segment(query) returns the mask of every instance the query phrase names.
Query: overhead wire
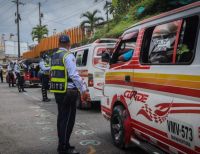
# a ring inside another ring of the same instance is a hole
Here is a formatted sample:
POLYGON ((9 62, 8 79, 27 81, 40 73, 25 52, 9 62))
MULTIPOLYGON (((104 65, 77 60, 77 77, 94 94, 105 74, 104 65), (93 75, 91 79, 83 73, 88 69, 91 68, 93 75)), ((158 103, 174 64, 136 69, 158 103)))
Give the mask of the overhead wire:
MULTIPOLYGON (((44 11, 44 9, 42 12, 47 13, 51 12, 49 13, 56 12, 59 8, 59 10, 64 8, 67 7, 74 6, 75 3, 78 3, 76 2, 74 3, 73 3, 70 5, 66 3, 68 5, 62 5, 62 7, 56 7, 58 8, 53 7, 55 8, 51 10, 48 9, 48 11, 44 11)), ((61 2, 63 3, 64 2, 60 1, 61 2)), ((60 4, 59 2, 58 4, 60 4)))
POLYGON ((4 0, 4 1, 3 5, 2 3, 0 9, 4 8, 5 7, 5 3, 6 5, 9 4, 8 1, 4 0))
MULTIPOLYGON (((98 2, 97 1, 95 5, 93 4, 88 7, 81 10, 78 10, 71 15, 69 16, 64 16, 59 18, 55 18, 50 20, 48 20, 44 23, 47 23, 52 22, 62 24, 56 21, 58 21, 63 20, 67 18, 71 18, 77 15, 81 12, 85 10, 85 11, 91 8, 92 7, 96 6, 100 4, 106 0, 102 0, 98 2), (58 20, 55 20, 56 19, 58 20)), ((61 25, 65 25, 67 24, 63 24, 61 25)))

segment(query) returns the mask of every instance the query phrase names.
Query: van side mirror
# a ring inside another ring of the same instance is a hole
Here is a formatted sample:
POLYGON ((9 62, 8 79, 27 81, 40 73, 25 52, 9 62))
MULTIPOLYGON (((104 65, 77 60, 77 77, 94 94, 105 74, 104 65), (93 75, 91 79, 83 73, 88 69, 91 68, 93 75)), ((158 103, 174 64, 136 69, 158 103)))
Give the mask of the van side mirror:
POLYGON ((103 54, 102 52, 102 57, 101 58, 102 62, 106 62, 109 63, 111 58, 110 55, 110 53, 108 52, 104 52, 103 54))

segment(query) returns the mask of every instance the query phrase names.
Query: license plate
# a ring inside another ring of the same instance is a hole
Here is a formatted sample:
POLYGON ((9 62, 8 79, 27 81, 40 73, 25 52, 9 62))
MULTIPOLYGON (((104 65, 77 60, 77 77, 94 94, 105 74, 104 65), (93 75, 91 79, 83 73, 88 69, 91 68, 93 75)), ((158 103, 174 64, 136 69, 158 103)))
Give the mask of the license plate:
POLYGON ((193 146, 194 134, 193 127, 190 125, 186 123, 181 122, 176 120, 168 119, 167 122, 167 128, 169 135, 171 139, 172 140, 173 140, 184 145, 191 147, 193 146))

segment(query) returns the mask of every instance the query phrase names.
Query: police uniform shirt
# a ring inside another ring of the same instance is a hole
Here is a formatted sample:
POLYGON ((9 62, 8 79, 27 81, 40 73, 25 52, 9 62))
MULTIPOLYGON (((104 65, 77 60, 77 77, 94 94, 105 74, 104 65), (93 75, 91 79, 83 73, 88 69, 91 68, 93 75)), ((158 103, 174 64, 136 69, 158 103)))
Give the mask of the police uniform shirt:
POLYGON ((20 68, 18 64, 15 64, 14 69, 15 74, 16 73, 20 73, 20 68))
POLYGON ((7 71, 12 71, 12 67, 11 69, 10 63, 7 67, 7 71))
MULTIPOLYGON (((69 54, 69 55, 65 57, 65 65, 67 69, 68 73, 68 77, 72 79, 73 83, 71 82, 68 83, 68 88, 70 89, 75 88, 75 87, 79 89, 81 93, 87 90, 86 84, 85 83, 81 77, 80 77, 76 67, 76 60, 74 55, 73 54, 69 54)), ((67 52, 70 52, 68 51, 64 48, 59 48, 59 50, 63 50, 67 52)))
POLYGON ((48 72, 50 69, 50 67, 46 67, 45 65, 45 61, 42 59, 39 64, 40 70, 41 68, 42 73, 48 72))

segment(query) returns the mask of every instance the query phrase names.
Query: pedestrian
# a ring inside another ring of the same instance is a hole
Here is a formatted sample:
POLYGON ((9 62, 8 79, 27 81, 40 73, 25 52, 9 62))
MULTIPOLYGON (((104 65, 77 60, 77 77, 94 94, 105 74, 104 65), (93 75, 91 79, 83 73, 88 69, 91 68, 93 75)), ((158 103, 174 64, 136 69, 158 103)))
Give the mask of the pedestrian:
POLYGON ((3 83, 3 68, 0 64, 0 73, 1 83, 3 83))
POLYGON ((79 75, 77 70, 76 67, 76 61, 74 56, 70 51, 70 40, 68 36, 66 35, 61 35, 59 38, 59 49, 53 55, 51 61, 51 76, 50 91, 55 93, 54 94, 55 98, 58 108, 57 124, 58 140, 59 138, 58 146, 57 150, 59 154, 79 154, 79 152, 75 151, 75 147, 70 145, 70 142, 69 142, 72 131, 74 126, 76 113, 76 102, 78 98, 79 94, 79 90, 80 91, 82 98, 82 100, 86 101, 90 100, 90 96, 87 89, 86 85, 82 79, 79 75))
POLYGON ((45 102, 49 102, 50 100, 47 96, 47 90, 49 90, 49 70, 50 72, 49 57, 45 54, 44 53, 41 57, 40 64, 39 62, 40 70, 40 77, 42 85, 41 89, 42 93, 43 100, 41 101, 45 102))
POLYGON ((20 65, 18 61, 17 60, 14 66, 14 71, 16 75, 18 83, 17 82, 18 91, 21 92, 26 92, 24 89, 24 68, 27 66, 22 63, 20 65))
POLYGON ((12 62, 10 62, 7 67, 8 79, 9 87, 11 87, 11 83, 13 88, 14 86, 14 63, 12 62))

